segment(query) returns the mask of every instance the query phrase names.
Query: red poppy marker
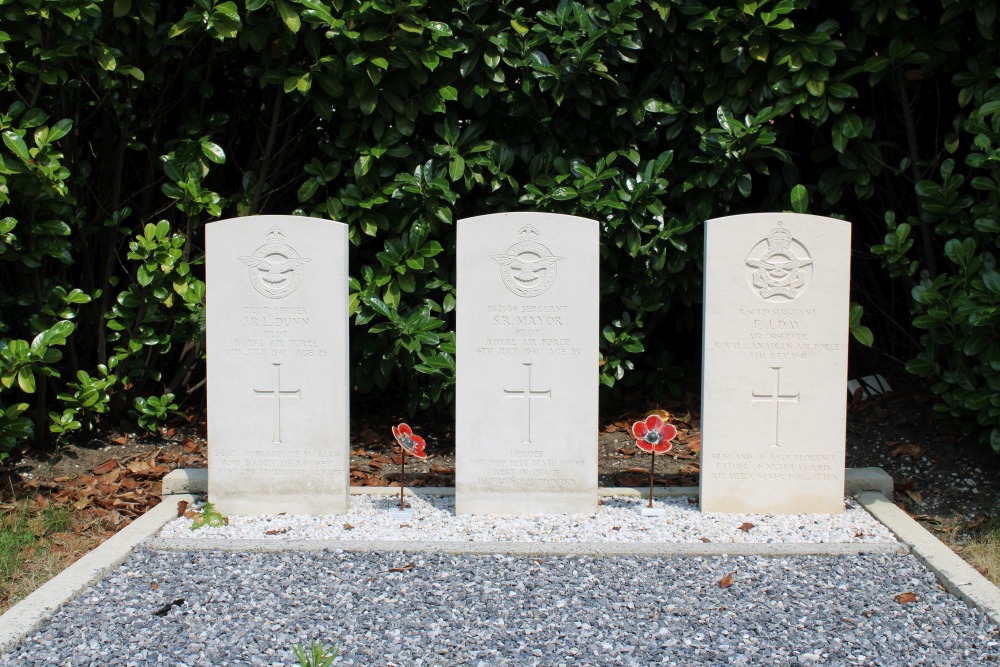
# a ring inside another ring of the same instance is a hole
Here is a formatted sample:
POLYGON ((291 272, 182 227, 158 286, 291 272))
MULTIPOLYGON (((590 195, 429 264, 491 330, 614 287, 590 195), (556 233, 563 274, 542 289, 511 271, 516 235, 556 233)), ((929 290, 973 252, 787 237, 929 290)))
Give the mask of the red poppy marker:
POLYGON ((405 511, 404 495, 405 481, 405 468, 406 454, 422 459, 428 458, 425 452, 425 440, 421 437, 413 433, 411 427, 405 423, 402 423, 397 426, 392 427, 392 432, 395 439, 402 451, 401 458, 401 469, 400 492, 399 508, 400 512, 405 511))
POLYGON ((677 428, 666 422, 657 414, 649 415, 645 420, 635 422, 632 427, 632 433, 636 440, 636 444, 639 449, 651 453, 649 496, 648 508, 653 509, 653 488, 655 456, 670 451, 673 444, 669 441, 677 435, 677 428))

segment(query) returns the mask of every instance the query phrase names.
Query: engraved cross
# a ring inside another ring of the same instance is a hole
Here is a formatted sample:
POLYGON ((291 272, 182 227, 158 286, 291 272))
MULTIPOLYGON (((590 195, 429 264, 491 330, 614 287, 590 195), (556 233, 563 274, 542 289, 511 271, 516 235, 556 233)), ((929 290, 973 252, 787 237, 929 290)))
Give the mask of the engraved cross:
POLYGON ((774 437, 773 442, 769 447, 780 447, 779 440, 779 417, 780 403, 799 403, 800 391, 793 394, 781 394, 780 389, 780 372, 783 367, 771 367, 775 372, 775 392, 771 394, 760 393, 752 391, 752 402, 773 402, 775 407, 774 410, 774 437))
POLYGON ((300 399, 300 389, 290 390, 281 390, 281 386, 280 369, 281 363, 271 363, 275 367, 276 383, 275 389, 269 390, 253 389, 255 398, 273 398, 273 435, 272 444, 282 444, 280 432, 281 416, 280 406, 282 398, 289 398, 300 399))
POLYGON ((532 363, 523 363, 522 365, 526 368, 527 380, 526 388, 522 389, 504 389, 505 398, 522 399, 526 399, 526 408, 523 423, 523 440, 521 444, 531 444, 531 435, 530 431, 531 423, 531 399, 551 399, 551 390, 531 390, 531 369, 532 363))

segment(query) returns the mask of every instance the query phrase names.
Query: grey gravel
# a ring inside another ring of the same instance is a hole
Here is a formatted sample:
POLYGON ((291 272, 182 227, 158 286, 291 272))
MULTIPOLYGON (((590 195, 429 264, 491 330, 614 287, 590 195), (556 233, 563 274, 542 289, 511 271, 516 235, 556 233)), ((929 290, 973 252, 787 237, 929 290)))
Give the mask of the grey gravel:
POLYGON ((770 558, 740 556, 623 558, 486 556, 334 551, 260 553, 156 551, 141 548, 96 586, 85 591, 0 661, 1 666, 79 665, 196 667, 226 665, 296 665, 290 645, 317 637, 342 649, 336 665, 391 666, 515 666, 780 665, 978 666, 1000 664, 1000 632, 982 613, 943 591, 932 575, 911 556, 868 554, 830 558, 806 556, 770 558), (917 601, 901 605, 894 596, 914 592, 917 601), (731 572, 732 585, 723 589, 718 582, 731 572), (153 613, 178 600, 161 617, 153 613))

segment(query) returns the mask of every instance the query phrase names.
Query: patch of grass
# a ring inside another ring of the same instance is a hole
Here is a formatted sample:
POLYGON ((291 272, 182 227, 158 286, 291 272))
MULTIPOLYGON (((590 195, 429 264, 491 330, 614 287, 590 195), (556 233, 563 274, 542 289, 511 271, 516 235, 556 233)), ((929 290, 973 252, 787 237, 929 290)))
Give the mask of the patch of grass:
POLYGON ((18 503, 0 509, 0 580, 4 581, 12 577, 23 560, 22 551, 35 541, 35 534, 30 522, 26 504, 18 503))
POLYGON ((0 506, 0 615, 62 571, 80 556, 93 548, 103 540, 105 528, 104 521, 90 518, 68 506, 36 503, 29 499, 23 499, 0 506))
POLYGON ((42 511, 41 518, 44 534, 49 535, 53 533, 58 533, 65 532, 71 529, 74 523, 72 511, 68 507, 62 506, 50 505, 42 511))
POLYGON ((995 519, 982 527, 970 540, 963 545, 963 557, 994 583, 1000 586, 1000 520, 995 519))

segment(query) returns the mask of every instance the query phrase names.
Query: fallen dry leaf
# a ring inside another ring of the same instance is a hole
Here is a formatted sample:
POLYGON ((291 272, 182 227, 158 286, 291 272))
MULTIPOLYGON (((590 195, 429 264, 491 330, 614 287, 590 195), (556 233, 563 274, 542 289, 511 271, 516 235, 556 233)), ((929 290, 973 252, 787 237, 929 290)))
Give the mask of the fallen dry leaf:
POLYGON ((143 461, 133 461, 128 463, 126 467, 130 471, 137 474, 142 473, 148 472, 151 467, 147 462, 143 461))
POLYGON ((105 461, 96 466, 92 470, 93 474, 98 475, 103 475, 117 468, 118 466, 118 461, 113 458, 105 461))
POLYGON ((411 562, 403 566, 394 567, 389 569, 388 572, 406 572, 411 571, 415 569, 415 563, 411 562))
POLYGON ((893 457, 904 456, 902 455, 908 456, 915 460, 921 458, 925 452, 924 448, 913 443, 905 442, 899 444, 892 450, 891 454, 893 457))
POLYGON ((189 502, 183 500, 178 502, 177 511, 177 516, 180 517, 185 516, 189 506, 189 502))
POLYGON ((440 467, 435 464, 431 464, 430 469, 431 472, 437 474, 454 474, 455 472, 454 467, 440 467))
POLYGON ((364 444, 370 444, 378 442, 382 440, 382 436, 376 431, 369 427, 364 427, 360 432, 360 437, 364 444))
POLYGON ((159 586, 158 582, 154 580, 151 584, 150 587, 151 590, 156 590, 160 587, 159 586))
POLYGON ((918 491, 907 490, 906 493, 909 498, 916 504, 922 504, 923 500, 922 499, 922 494, 918 491))
POLYGON ((719 580, 718 584, 720 588, 727 588, 733 585, 733 576, 734 572, 731 572, 719 580))
POLYGON ((906 605, 904 604, 915 602, 917 598, 916 594, 912 592, 904 592, 895 596, 895 600, 901 605, 906 605))
POLYGON ((354 528, 354 526, 349 523, 344 523, 343 525, 343 529, 346 530, 353 530, 354 528))
POLYGON ((711 541, 709 538, 705 537, 701 537, 700 540, 701 541, 705 543, 711 543, 711 541))
POLYGON ((282 529, 272 529, 265 531, 264 535, 275 535, 284 534, 290 531, 287 527, 282 529))
POLYGON ((179 606, 184 604, 184 599, 176 599, 175 601, 169 602, 162 607, 157 610, 153 612, 153 615, 160 616, 165 616, 170 610, 174 606, 179 606))
POLYGON ((755 527, 755 524, 753 524, 749 522, 744 523, 738 527, 738 529, 746 533, 748 533, 751 529, 755 527))

